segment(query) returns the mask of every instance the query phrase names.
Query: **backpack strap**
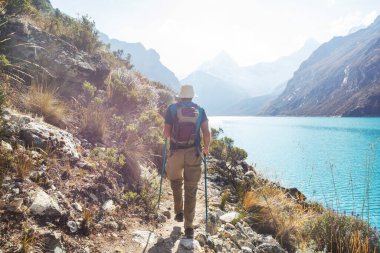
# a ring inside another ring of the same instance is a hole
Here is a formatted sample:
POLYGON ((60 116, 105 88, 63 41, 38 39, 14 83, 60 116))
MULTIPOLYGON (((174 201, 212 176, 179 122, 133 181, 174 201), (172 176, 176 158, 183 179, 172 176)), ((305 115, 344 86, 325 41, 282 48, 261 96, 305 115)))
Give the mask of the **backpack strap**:
POLYGON ((204 112, 204 109, 197 105, 196 106, 199 112, 199 114, 196 125, 196 132, 197 136, 195 142, 196 147, 200 147, 201 146, 200 135, 200 130, 203 116, 204 112))

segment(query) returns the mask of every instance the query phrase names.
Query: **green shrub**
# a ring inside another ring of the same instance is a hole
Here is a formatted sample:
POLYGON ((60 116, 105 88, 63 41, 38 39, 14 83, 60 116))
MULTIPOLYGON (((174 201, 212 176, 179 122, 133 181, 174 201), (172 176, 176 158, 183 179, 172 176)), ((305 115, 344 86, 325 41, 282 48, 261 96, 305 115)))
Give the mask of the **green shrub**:
POLYGON ((31 7, 31 0, 6 0, 6 9, 7 13, 16 13, 14 14, 24 13, 30 11, 31 7))
POLYGON ((12 152, 7 151, 1 147, 0 148, 0 186, 2 185, 4 178, 9 171, 10 171, 14 158, 12 152))
POLYGON ((45 12, 49 12, 53 10, 53 8, 49 0, 32 0, 32 2, 31 2, 33 6, 37 9, 45 12))
POLYGON ((90 83, 91 82, 85 81, 84 82, 82 86, 83 91, 84 91, 86 102, 89 103, 94 96, 97 89, 97 88, 90 83))

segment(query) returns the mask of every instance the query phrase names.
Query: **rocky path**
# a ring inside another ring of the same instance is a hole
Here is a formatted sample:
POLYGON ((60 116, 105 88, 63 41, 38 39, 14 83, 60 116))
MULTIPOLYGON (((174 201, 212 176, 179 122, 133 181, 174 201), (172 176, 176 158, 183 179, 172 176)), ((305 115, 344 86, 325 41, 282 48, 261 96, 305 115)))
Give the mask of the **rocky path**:
MULTIPOLYGON (((132 232, 134 242, 139 240, 141 252, 153 253, 180 252, 178 253, 199 252, 205 252, 205 249, 202 248, 197 240, 191 240, 184 238, 184 232, 183 223, 176 222, 173 218, 174 214, 173 207, 172 193, 169 186, 169 183, 166 179, 165 182, 159 214, 165 213, 167 217, 166 221, 157 225, 157 227, 147 227, 136 230, 132 232), (170 217, 168 214, 166 211, 170 211, 170 217)), ((196 215, 194 224, 196 225, 195 233, 195 237, 200 236, 199 234, 204 234, 205 230, 205 205, 204 182, 204 178, 203 176, 199 184, 197 196, 196 215)), ((212 206, 219 202, 218 198, 219 193, 210 181, 208 184, 208 193, 209 207, 212 211, 212 206)))

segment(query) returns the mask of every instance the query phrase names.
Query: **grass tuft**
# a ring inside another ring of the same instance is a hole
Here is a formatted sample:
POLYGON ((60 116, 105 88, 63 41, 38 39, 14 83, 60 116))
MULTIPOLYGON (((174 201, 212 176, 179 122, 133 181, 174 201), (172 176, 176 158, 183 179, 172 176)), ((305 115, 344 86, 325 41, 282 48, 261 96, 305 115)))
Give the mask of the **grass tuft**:
POLYGON ((27 110, 32 113, 44 118, 46 122, 56 126, 65 126, 65 117, 67 113, 67 109, 65 105, 58 99, 57 94, 57 90, 41 85, 32 85, 29 91, 24 97, 24 104, 27 110))

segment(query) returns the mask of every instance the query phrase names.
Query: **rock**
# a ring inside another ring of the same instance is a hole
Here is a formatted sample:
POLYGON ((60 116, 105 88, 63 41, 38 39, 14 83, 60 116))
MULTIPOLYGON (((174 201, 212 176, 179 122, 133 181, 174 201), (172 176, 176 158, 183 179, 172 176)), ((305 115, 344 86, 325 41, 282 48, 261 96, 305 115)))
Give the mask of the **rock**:
POLYGON ((223 248, 223 240, 221 239, 215 239, 214 242, 214 248, 216 251, 217 252, 222 252, 223 248))
POLYGON ((255 248, 258 253, 288 253, 278 245, 276 244, 264 243, 255 248))
POLYGON ((180 246, 187 250, 194 250, 199 252, 202 249, 198 241, 197 240, 189 239, 181 239, 180 242, 180 246))
POLYGON ((251 248, 243 246, 242 248, 241 246, 241 253, 253 253, 253 250, 251 248))
POLYGON ((1 139, 0 146, 0 150, 2 150, 2 152, 12 152, 13 150, 12 146, 8 143, 2 140, 1 139))
POLYGON ((25 125, 20 127, 20 136, 27 146, 31 146, 40 148, 44 150, 50 149, 58 151, 63 153, 67 155, 72 159, 79 160, 80 156, 77 150, 77 146, 75 142, 72 134, 68 132, 43 122, 41 122, 34 120, 25 125))
POLYGON ((172 218, 171 217, 171 215, 170 211, 167 210, 161 213, 168 219, 172 218))
POLYGON ((103 204, 102 209, 107 212, 111 212, 115 210, 116 209, 116 205, 115 207, 113 200, 108 200, 103 204))
POLYGON ((107 227, 109 229, 114 230, 118 230, 119 228, 119 227, 118 223, 114 221, 109 221, 111 222, 107 222, 105 225, 105 227, 107 227))
POLYGON ((133 241, 137 242, 141 245, 145 247, 148 244, 152 244, 156 243, 157 238, 155 234, 153 232, 149 231, 144 231, 138 230, 132 233, 133 237, 133 241))
POLYGON ((249 171, 245 173, 244 176, 246 176, 250 178, 254 178, 256 175, 255 171, 249 171))
POLYGON ((17 44, 22 44, 34 42, 38 42, 38 48, 26 47, 16 47, 11 53, 20 59, 26 59, 31 60, 36 64, 42 68, 53 77, 58 80, 64 80, 67 85, 67 89, 61 89, 65 96, 73 95, 74 93, 78 93, 81 89, 83 82, 87 80, 99 88, 103 84, 105 79, 109 76, 110 70, 110 66, 102 58, 101 54, 90 55, 57 36, 45 32, 28 22, 20 19, 11 19, 7 25, 7 28, 4 34, 14 33, 11 39, 17 44))
POLYGON ((227 224, 223 227, 226 229, 230 229, 229 230, 235 229, 235 226, 230 223, 225 223, 227 224))
POLYGON ((239 213, 237 212, 230 212, 225 214, 221 216, 220 217, 220 221, 223 223, 231 223, 233 220, 238 218, 239 217, 239 213))
POLYGON ((69 228, 71 233, 76 233, 78 230, 78 226, 76 222, 74 221, 69 221, 68 220, 67 225, 69 228))
POLYGON ((42 190, 38 190, 35 195, 33 201, 32 205, 30 206, 30 210, 32 214, 40 216, 51 216, 55 217, 57 216, 61 216, 63 212, 61 208, 59 206, 56 200, 55 200, 42 190))
POLYGON ((76 166, 82 169, 88 170, 92 171, 94 169, 94 165, 91 163, 87 161, 83 160, 82 160, 78 162, 77 161, 76 166))
POLYGON ((62 240, 62 234, 57 232, 47 232, 43 234, 42 237, 45 238, 45 248, 47 251, 48 252, 61 253, 65 253, 66 252, 63 245, 62 240))
POLYGON ((166 222, 166 217, 162 214, 157 214, 156 218, 157 220, 157 222, 162 223, 166 222))
POLYGON ((16 195, 18 195, 20 193, 20 189, 18 188, 12 188, 12 192, 16 195))
POLYGON ((21 198, 16 198, 12 201, 11 201, 7 207, 7 210, 13 212, 18 212, 16 213, 22 212, 22 209, 21 208, 23 203, 23 199, 21 198))
POLYGON ((75 202, 74 202, 73 206, 77 211, 82 212, 83 212, 83 208, 82 207, 79 203, 75 202))
POLYGON ((199 233, 195 236, 195 240, 197 240, 202 247, 206 244, 207 240, 207 236, 203 233, 199 233))

